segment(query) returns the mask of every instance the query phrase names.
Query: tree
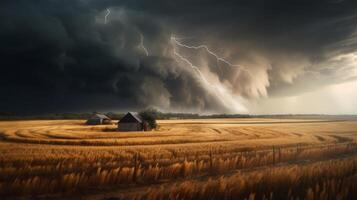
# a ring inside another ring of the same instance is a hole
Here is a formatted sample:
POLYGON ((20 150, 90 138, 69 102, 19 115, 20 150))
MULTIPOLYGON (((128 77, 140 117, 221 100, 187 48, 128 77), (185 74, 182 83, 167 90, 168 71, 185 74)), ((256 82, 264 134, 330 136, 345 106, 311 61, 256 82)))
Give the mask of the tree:
POLYGON ((148 108, 150 109, 146 109, 140 112, 139 113, 139 114, 144 121, 148 123, 148 124, 151 129, 155 129, 157 127, 156 118, 157 118, 159 113, 156 109, 152 108, 148 108))

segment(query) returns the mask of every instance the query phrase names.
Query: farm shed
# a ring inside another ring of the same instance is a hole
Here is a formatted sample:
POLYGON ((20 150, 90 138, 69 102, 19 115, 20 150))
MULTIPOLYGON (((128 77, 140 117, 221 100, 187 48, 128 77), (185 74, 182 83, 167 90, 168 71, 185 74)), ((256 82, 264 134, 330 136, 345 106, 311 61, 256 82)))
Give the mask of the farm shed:
POLYGON ((132 112, 128 112, 118 123, 118 130, 121 131, 139 131, 146 130, 147 123, 145 123, 145 122, 138 113, 132 112))
POLYGON ((95 114, 91 116, 86 122, 86 124, 91 125, 96 125, 107 124, 111 124, 111 119, 105 115, 101 114, 95 114))

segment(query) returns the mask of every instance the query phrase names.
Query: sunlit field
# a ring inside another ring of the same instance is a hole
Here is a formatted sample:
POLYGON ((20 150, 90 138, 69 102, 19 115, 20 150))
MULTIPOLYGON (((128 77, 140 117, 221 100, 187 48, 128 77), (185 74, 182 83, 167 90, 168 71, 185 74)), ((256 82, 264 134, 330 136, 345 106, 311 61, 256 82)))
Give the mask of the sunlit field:
POLYGON ((15 121, 0 121, 0 197, 10 199, 34 197, 42 199, 52 198, 57 199, 77 199, 81 196, 85 199, 256 199, 355 199, 357 195, 357 142, 357 121, 342 120, 262 119, 199 119, 195 120, 159 120, 157 130, 145 132, 118 132, 116 124, 93 126, 85 125, 83 120, 15 121))

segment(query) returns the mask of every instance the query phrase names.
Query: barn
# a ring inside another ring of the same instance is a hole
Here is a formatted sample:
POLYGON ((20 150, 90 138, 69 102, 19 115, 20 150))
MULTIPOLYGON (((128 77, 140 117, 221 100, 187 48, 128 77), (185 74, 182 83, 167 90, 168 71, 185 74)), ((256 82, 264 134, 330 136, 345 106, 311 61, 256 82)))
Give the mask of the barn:
POLYGON ((111 124, 111 119, 105 115, 103 114, 93 114, 86 122, 86 124, 91 125, 96 125, 107 124, 111 124))
POLYGON ((144 126, 145 124, 143 120, 138 113, 132 112, 128 112, 118 123, 118 130, 121 131, 140 131, 144 130, 145 127, 144 126))

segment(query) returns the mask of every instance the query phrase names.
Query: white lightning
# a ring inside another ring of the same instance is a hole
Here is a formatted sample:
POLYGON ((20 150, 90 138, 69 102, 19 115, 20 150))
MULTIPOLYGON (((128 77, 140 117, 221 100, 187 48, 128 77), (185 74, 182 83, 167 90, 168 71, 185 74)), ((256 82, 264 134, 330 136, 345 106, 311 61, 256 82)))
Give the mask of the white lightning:
POLYGON ((176 56, 186 63, 199 74, 200 78, 202 79, 205 84, 211 85, 207 80, 198 67, 192 64, 189 60, 185 58, 176 51, 174 47, 173 51, 175 56, 176 56))
POLYGON ((244 68, 244 66, 231 63, 231 62, 219 56, 207 47, 207 45, 191 46, 184 44, 178 41, 176 38, 171 36, 171 40, 176 44, 179 46, 191 49, 199 50, 200 49, 205 49, 208 53, 216 58, 218 65, 219 61, 220 61, 226 64, 231 67, 237 67, 241 70, 245 71, 246 72, 251 76, 252 76, 250 72, 244 68))
POLYGON ((144 51, 147 57, 148 55, 149 57, 149 52, 148 51, 144 45, 144 37, 140 32, 140 45, 139 43, 140 49, 141 47, 144 51))
POLYGON ((175 56, 176 56, 181 60, 186 63, 193 69, 197 72, 199 76, 205 85, 207 85, 213 92, 217 92, 220 94, 216 95, 215 95, 227 108, 232 106, 238 111, 246 111, 246 108, 236 101, 229 93, 226 88, 219 84, 218 85, 214 84, 211 84, 206 78, 199 68, 192 63, 186 58, 177 52, 175 48, 173 48, 173 52, 175 56))
MULTIPOLYGON (((219 88, 218 88, 214 85, 213 85, 210 83, 208 81, 198 67, 192 64, 189 60, 185 58, 176 51, 174 47, 173 52, 174 50, 174 55, 178 57, 180 59, 186 63, 193 69, 197 72, 199 76, 204 83, 205 84, 211 88, 213 88, 219 91, 220 91, 219 88)), ((221 96, 217 95, 217 97, 222 101, 220 102, 224 102, 224 101, 221 96)))
POLYGON ((110 14, 111 13, 109 9, 106 9, 107 12, 104 19, 104 23, 107 24, 108 17, 110 14))

